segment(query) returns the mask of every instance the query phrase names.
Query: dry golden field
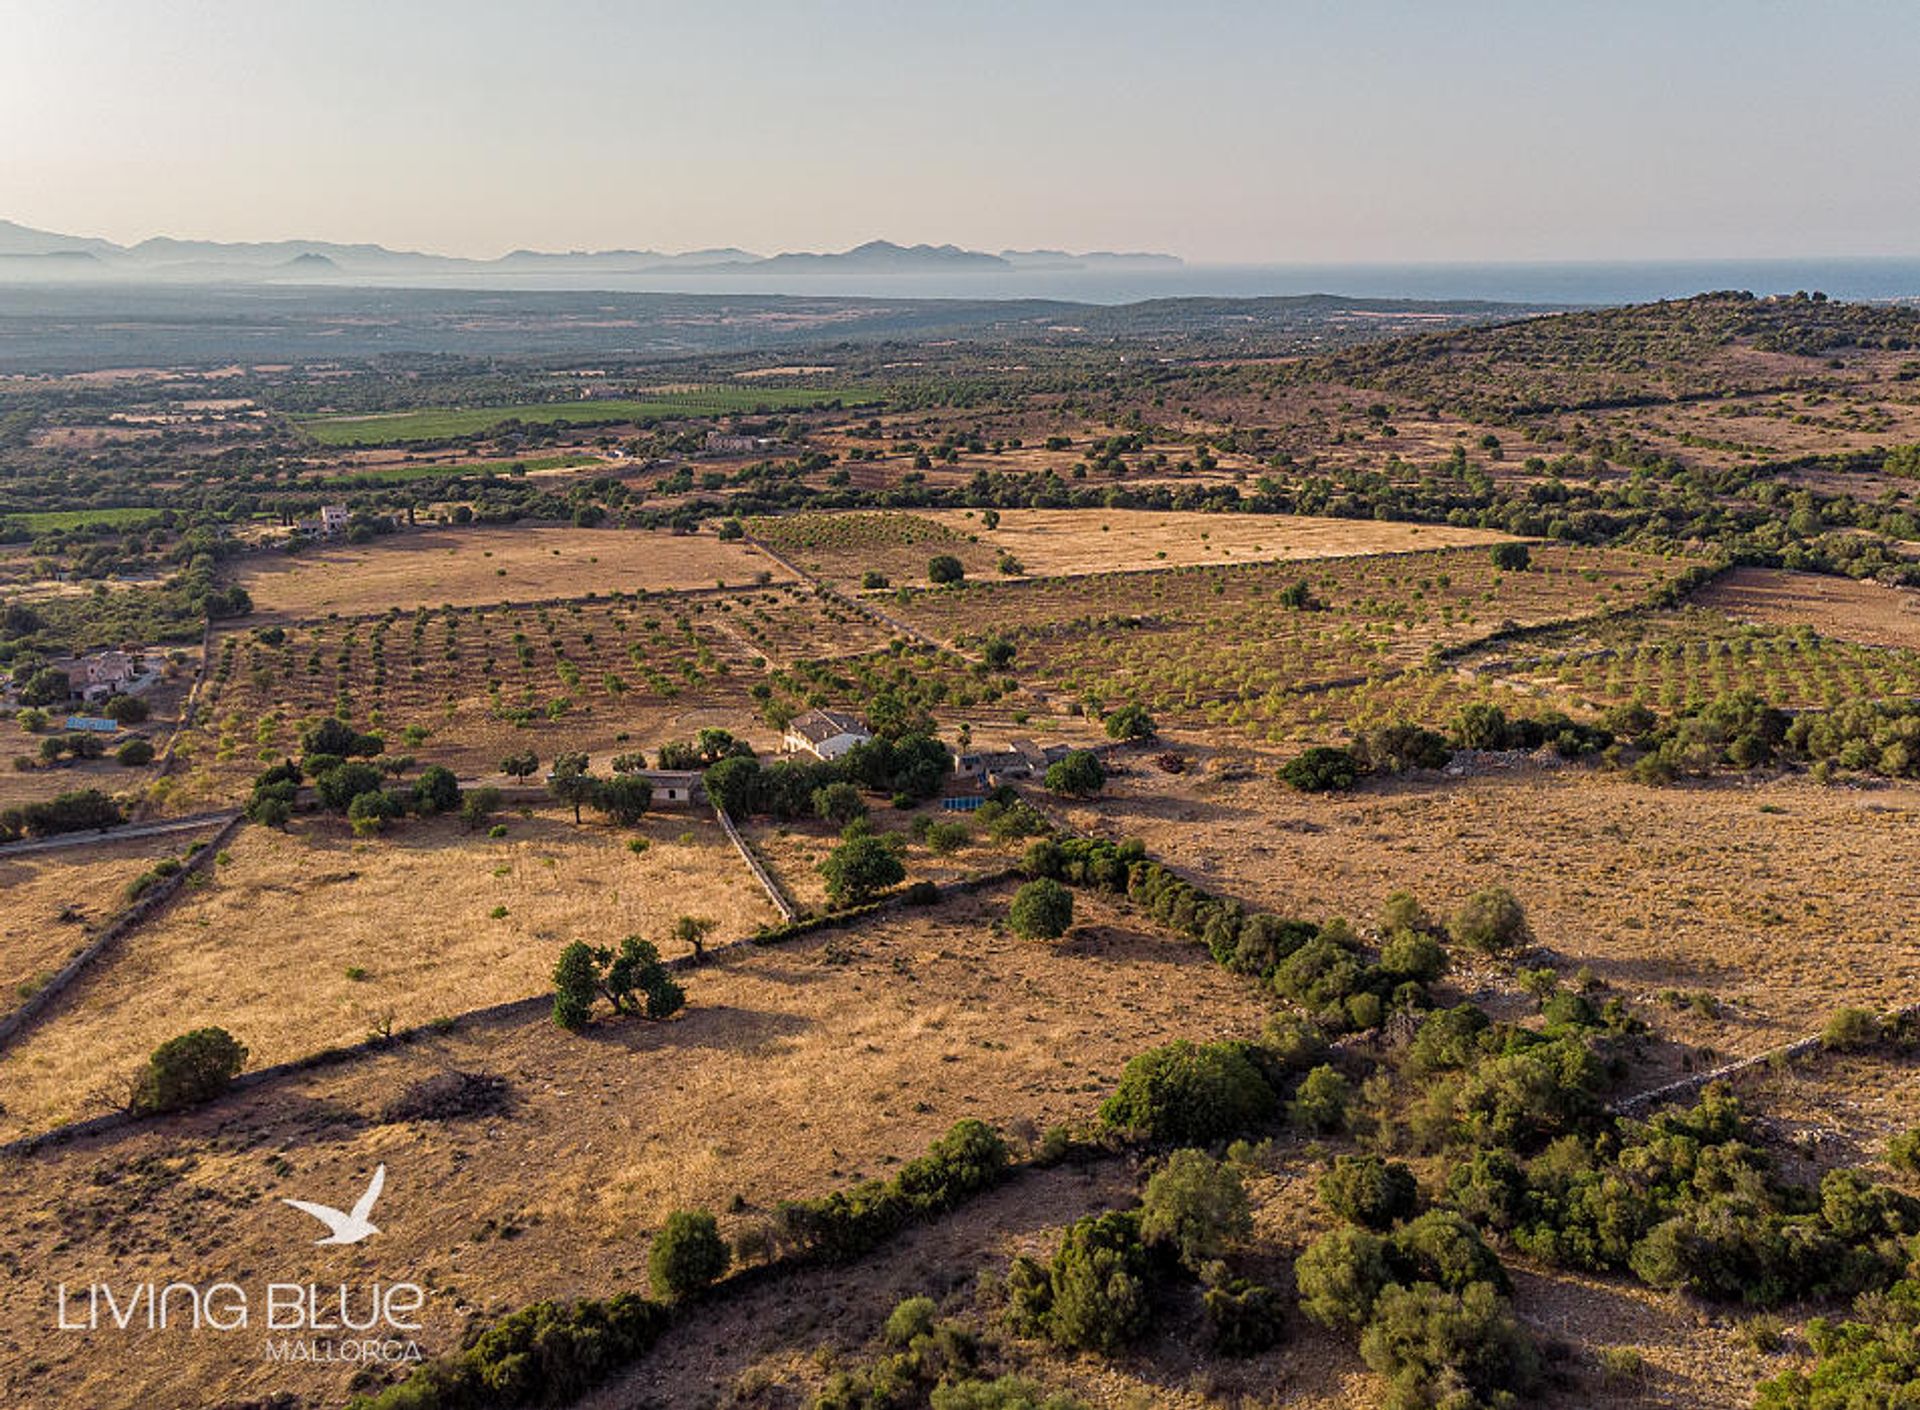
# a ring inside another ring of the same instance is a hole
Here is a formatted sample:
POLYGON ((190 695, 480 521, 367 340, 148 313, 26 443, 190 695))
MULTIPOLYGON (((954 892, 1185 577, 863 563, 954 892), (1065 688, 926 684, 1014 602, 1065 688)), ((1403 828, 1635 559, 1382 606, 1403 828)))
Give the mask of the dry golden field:
POLYGON ((1722 612, 1738 621, 1775 625, 1808 625, 1824 636, 1874 645, 1920 650, 1920 590, 1895 588, 1836 576, 1744 567, 1735 569, 1693 596, 1695 606, 1722 612))
POLYGON ((1828 1013, 1847 1003, 1892 1008, 1920 995, 1920 952, 1913 947, 1906 852, 1920 815, 1920 786, 1827 787, 1801 776, 1650 788, 1590 767, 1522 767, 1468 780, 1373 784, 1353 795, 1321 800, 1297 794, 1273 778, 1270 761, 1222 752, 1198 772, 1172 777, 1140 759, 1097 806, 1073 810, 1076 821, 1133 837, 1204 885, 1286 914, 1370 917, 1393 889, 1408 888, 1435 910, 1447 910, 1480 885, 1505 884, 1520 896, 1548 959, 1569 973, 1582 964, 1657 1015, 1661 1029, 1730 1057, 1754 1054, 1818 1030, 1828 1013), (1666 990, 1712 992, 1727 1008, 1719 1020, 1659 1010, 1666 990))
POLYGON ((599 595, 748 584, 765 572, 778 582, 790 575, 746 544, 724 543, 711 534, 688 535, 621 529, 516 528, 433 528, 404 533, 361 546, 318 547, 294 555, 269 553, 248 557, 236 579, 254 598, 256 620, 301 619, 337 613, 348 616, 430 607, 599 595))
POLYGON ((1507 542, 1509 534, 1444 525, 1292 516, 1261 516, 1183 512, 1015 509, 1001 512, 998 526, 988 530, 973 511, 937 511, 927 516, 963 534, 977 534, 985 547, 1010 553, 1034 576, 1065 576, 1159 568, 1376 555, 1507 542))
POLYGON ((632 830, 618 830, 543 810, 528 818, 503 813, 508 835, 499 841, 467 833, 457 820, 409 821, 376 838, 360 840, 339 820, 302 819, 287 834, 255 826, 241 832, 206 886, 192 889, 76 983, 34 1027, 0 1057, 4 1136, 16 1136, 83 1115, 100 1088, 116 1088, 159 1042, 188 1029, 217 1023, 248 1044, 252 1066, 273 1064, 362 1038, 386 1024, 399 1028, 549 990, 553 959, 573 939, 608 945, 633 932, 677 951, 668 934, 675 916, 694 913, 717 921, 713 939, 737 938, 778 917, 710 815, 655 812, 632 830), (626 844, 637 836, 649 845, 637 855, 626 844))
POLYGON ((53 971, 93 938, 127 903, 126 888, 159 859, 182 856, 194 841, 211 835, 217 824, 202 831, 120 842, 106 841, 0 857, 0 1011, 12 1009, 22 989, 53 971))
POLYGON ((1091 1112, 1130 1055, 1162 1041, 1256 1031, 1264 1004, 1251 986, 1213 966, 1202 949, 1141 928, 1120 911, 1089 898, 1070 937, 1053 945, 1018 942, 995 927, 1008 895, 1000 891, 769 949, 742 947, 685 976, 690 1006, 670 1023, 603 1022, 581 1037, 540 1019, 455 1031, 342 1067, 302 1074, 162 1124, 84 1139, 0 1164, 0 1216, 10 1230, 10 1267, 34 1272, 0 1308, 0 1391, 101 1408, 202 1403, 287 1389, 327 1405, 341 1400, 349 1369, 268 1366, 253 1341, 184 1340, 116 1331, 112 1358, 98 1341, 46 1337, 52 1287, 100 1276, 206 1278, 237 1271, 285 1281, 408 1277, 431 1288, 426 1351, 449 1350, 470 1312, 492 1316, 541 1296, 595 1295, 644 1283, 647 1236, 673 1207, 714 1207, 728 1233, 762 1218, 775 1201, 886 1173, 965 1115, 1028 1132, 1091 1112), (411 1083, 451 1068, 500 1074, 513 1084, 514 1111, 467 1121, 380 1123, 379 1111, 411 1083), (347 1250, 311 1249, 306 1219, 278 1205, 281 1196, 338 1201, 385 1161, 380 1240, 347 1250))

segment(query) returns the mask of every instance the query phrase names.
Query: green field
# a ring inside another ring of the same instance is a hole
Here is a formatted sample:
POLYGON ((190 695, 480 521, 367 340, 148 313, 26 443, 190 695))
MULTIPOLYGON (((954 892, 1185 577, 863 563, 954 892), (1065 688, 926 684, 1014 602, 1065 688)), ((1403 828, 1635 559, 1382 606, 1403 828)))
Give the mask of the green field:
POLYGON ((83 525, 102 524, 117 526, 145 522, 163 512, 156 507, 118 507, 113 508, 37 511, 0 515, 0 524, 17 525, 32 533, 76 528, 83 525))
POLYGON ((432 408, 366 415, 297 418, 301 431, 327 446, 365 446, 460 438, 478 434, 507 419, 532 423, 584 425, 675 417, 748 413, 817 405, 853 395, 846 389, 750 388, 715 387, 680 393, 664 393, 644 399, 517 404, 467 408, 432 408))

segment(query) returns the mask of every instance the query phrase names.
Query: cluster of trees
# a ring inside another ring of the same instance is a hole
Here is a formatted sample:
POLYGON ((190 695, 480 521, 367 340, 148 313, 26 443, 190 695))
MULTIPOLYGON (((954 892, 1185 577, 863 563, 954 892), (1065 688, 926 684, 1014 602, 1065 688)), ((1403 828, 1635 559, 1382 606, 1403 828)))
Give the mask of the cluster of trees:
MULTIPOLYGON (((1368 775, 1394 775, 1411 770, 1443 768, 1457 750, 1535 750, 1549 745, 1564 759, 1586 758, 1607 751, 1617 737, 1616 720, 1622 711, 1611 711, 1596 724, 1581 723, 1559 711, 1548 711, 1536 717, 1509 718, 1501 707, 1477 701, 1459 709, 1445 732, 1402 723, 1364 729, 1350 746, 1316 746, 1303 751, 1281 767, 1279 777, 1302 792, 1345 791, 1368 775)), ((1621 707, 1633 720, 1639 707, 1621 707)))
POLYGON ((1011 1154, 1003 1136, 989 1125, 971 1118, 957 1122, 921 1156, 903 1165, 890 1180, 870 1180, 816 1199, 782 1202, 776 1207, 770 1232, 775 1247, 789 1257, 829 1263, 846 1262, 869 1251, 907 1225, 939 1215, 1002 1181, 1011 1169, 1011 1154))
POLYGON ((902 807, 937 795, 952 767, 952 753, 945 744, 928 734, 910 733, 895 739, 881 736, 861 744, 834 761, 787 758, 763 765, 758 759, 744 755, 725 758, 707 768, 704 779, 707 795, 734 818, 763 814, 789 820, 816 814, 815 795, 839 783, 890 796, 902 807))
POLYGON ((1731 693, 1658 723, 1649 712, 1638 742, 1645 751, 1633 764, 1636 778, 1655 784, 1704 775, 1720 767, 1749 769, 1787 762, 1811 764, 1823 776, 1835 768, 1898 777, 1920 777, 1920 703, 1855 701, 1824 712, 1806 711, 1792 717, 1749 691, 1731 693))
MULTIPOLYGON (((1357 1333, 1362 1359, 1390 1383, 1389 1406, 1404 1410, 1443 1404, 1462 1409, 1508 1407, 1539 1386, 1541 1362, 1537 1347, 1511 1314, 1510 1282, 1499 1260, 1469 1223, 1450 1211, 1434 1210, 1393 1226, 1402 1208, 1369 1206, 1377 1225, 1351 1223, 1326 1233, 1309 1245, 1294 1263, 1302 1313, 1332 1330, 1357 1333), (1381 1220, 1388 1231, 1374 1231, 1381 1220)), ((1346 1183, 1371 1181, 1375 1171, 1336 1169, 1335 1191, 1346 1183)), ((1388 1176, 1383 1183, 1404 1187, 1405 1181, 1388 1176)), ((1326 1202, 1338 1213, 1337 1197, 1326 1202)))
POLYGON ((64 792, 51 799, 10 806, 0 811, 0 842, 13 841, 27 836, 41 837, 87 830, 104 830, 124 824, 126 818, 119 804, 98 789, 89 788, 64 792))
POLYGON ((410 815, 425 817, 460 811, 473 828, 499 805, 498 789, 477 790, 470 796, 462 790, 455 775, 443 765, 429 765, 409 784, 401 785, 397 777, 413 766, 409 757, 382 758, 386 744, 381 736, 357 731, 337 718, 325 718, 303 733, 301 760, 287 759, 256 776, 245 810, 250 821, 283 828, 298 806, 301 786, 310 779, 320 807, 347 818, 358 835, 382 831, 388 822, 410 815))
POLYGON ((548 793, 557 801, 572 808, 576 825, 580 822, 582 807, 591 807, 619 825, 632 827, 651 807, 652 784, 633 769, 620 770, 619 763, 632 761, 627 755, 616 760, 616 771, 609 777, 597 776, 590 771, 588 755, 582 752, 565 752, 555 757, 548 779, 548 793))
POLYGON ((1085 1410, 1083 1403, 1065 1394, 1049 1394, 1029 1380, 1014 1374, 988 1378, 981 1367, 986 1355, 980 1338, 957 1322, 940 1318, 933 1299, 922 1296, 905 1299, 888 1316, 880 1334, 885 1351, 869 1365, 836 1372, 811 1403, 811 1410, 871 1410, 878 1405, 906 1410, 923 1406, 930 1410, 1085 1410))
POLYGON ((604 997, 617 1014, 662 1021, 685 1006, 685 992, 664 966, 656 945, 630 934, 616 948, 591 946, 579 940, 563 948, 553 971, 553 1020, 561 1027, 577 1032, 589 1026, 596 1003, 604 997))

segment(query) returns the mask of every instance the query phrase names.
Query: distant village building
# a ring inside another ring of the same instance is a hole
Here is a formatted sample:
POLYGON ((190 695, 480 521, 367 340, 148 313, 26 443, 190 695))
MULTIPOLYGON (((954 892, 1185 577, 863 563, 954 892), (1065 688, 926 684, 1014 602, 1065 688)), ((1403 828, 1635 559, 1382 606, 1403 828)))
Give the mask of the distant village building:
POLYGON ((143 656, 116 650, 110 650, 75 658, 65 665, 70 695, 86 702, 94 702, 118 694, 135 692, 151 684, 153 677, 143 656))
POLYGON ((350 512, 346 505, 322 505, 318 518, 297 519, 294 528, 296 534, 311 538, 333 539, 344 535, 348 529, 350 512))
POLYGON ((810 754, 824 761, 830 761, 841 757, 857 746, 871 740, 873 736, 856 718, 839 712, 824 710, 809 710, 790 721, 785 732, 784 745, 789 752, 810 754))
POLYGON ((695 805, 704 795, 702 772, 695 770, 679 770, 649 769, 636 771, 631 776, 646 780, 652 788, 651 806, 683 807, 695 805))
POLYGON ((780 444, 776 438, 710 431, 705 437, 705 450, 714 454, 753 454, 773 449, 780 444))
POLYGON ((1029 739, 1012 739, 1005 748, 970 749, 955 755, 954 773, 987 789, 1017 779, 1026 779, 1043 774, 1048 766, 1062 758, 1071 750, 1065 745, 1041 746, 1029 739))

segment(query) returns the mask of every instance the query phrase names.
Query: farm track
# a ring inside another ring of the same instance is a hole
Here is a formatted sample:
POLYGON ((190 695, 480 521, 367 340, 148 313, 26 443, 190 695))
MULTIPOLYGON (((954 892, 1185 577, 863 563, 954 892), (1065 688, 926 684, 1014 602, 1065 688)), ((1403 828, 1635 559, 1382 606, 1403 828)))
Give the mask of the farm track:
POLYGON ((170 835, 230 822, 239 816, 238 809, 222 809, 151 822, 129 824, 116 828, 70 833, 0 845, 0 859, 80 846, 110 845, 121 842, 170 835))

